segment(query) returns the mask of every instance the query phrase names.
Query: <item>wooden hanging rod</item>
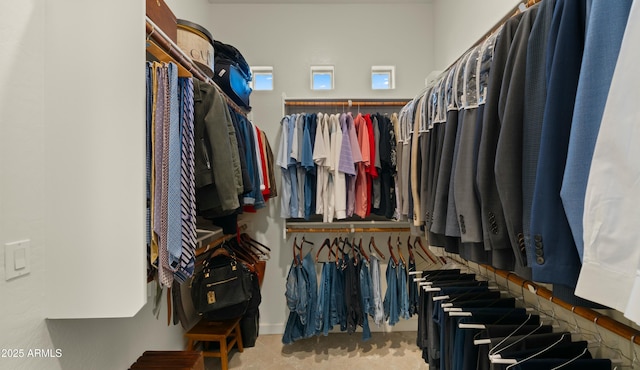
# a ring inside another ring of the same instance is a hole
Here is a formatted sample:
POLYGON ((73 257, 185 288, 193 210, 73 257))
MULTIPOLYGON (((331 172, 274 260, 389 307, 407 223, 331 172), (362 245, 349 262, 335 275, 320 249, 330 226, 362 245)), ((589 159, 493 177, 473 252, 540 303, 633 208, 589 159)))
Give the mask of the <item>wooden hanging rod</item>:
MULTIPOLYGON (((235 111, 245 116, 247 115, 248 110, 240 107, 224 93, 220 87, 209 77, 194 63, 191 60, 175 43, 166 36, 162 30, 158 27, 147 17, 146 20, 146 28, 147 38, 155 41, 155 44, 164 50, 173 61, 178 65, 180 69, 184 69, 190 73, 196 78, 209 84, 214 86, 217 90, 224 98, 227 104, 232 107, 235 111)), ((154 46, 153 43, 148 43, 147 48, 154 55, 157 53, 153 50, 154 46)))
POLYGON ((628 326, 600 313, 588 308, 578 306, 574 306, 554 296, 551 291, 528 280, 526 280, 515 274, 504 270, 496 269, 491 266, 480 264, 482 268, 506 279, 522 288, 527 288, 531 287, 535 292, 535 294, 559 306, 572 312, 577 315, 626 339, 640 345, 640 331, 628 326))
POLYGON ((287 233, 360 233, 383 232, 391 233, 398 232, 410 232, 410 228, 406 227, 386 228, 370 227, 338 228, 309 228, 287 227, 286 230, 287 233))
POLYGON ((378 107, 383 106, 388 106, 401 107, 407 104, 411 99, 399 99, 397 100, 377 100, 379 101, 371 100, 324 100, 285 100, 285 106, 327 106, 331 107, 358 106, 363 107, 374 106, 378 107))

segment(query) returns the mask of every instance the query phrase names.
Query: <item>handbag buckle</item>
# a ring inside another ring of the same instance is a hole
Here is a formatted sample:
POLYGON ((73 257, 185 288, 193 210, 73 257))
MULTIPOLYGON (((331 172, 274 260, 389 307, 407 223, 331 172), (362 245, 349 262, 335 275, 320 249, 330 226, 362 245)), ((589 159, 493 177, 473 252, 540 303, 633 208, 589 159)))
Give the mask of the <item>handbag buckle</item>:
POLYGON ((209 291, 207 294, 207 300, 208 304, 214 304, 216 302, 215 293, 214 291, 209 291))

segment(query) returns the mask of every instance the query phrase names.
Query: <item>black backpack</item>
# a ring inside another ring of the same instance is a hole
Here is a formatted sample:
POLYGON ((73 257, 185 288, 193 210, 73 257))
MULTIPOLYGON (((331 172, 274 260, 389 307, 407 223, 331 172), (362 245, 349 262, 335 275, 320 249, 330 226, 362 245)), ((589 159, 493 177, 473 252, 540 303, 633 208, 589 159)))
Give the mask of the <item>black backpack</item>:
POLYGON ((232 100, 237 104, 249 110, 251 109, 249 102, 249 96, 252 91, 250 84, 252 77, 250 67, 240 52, 233 46, 214 40, 215 61, 214 59, 215 72, 213 79, 232 100))

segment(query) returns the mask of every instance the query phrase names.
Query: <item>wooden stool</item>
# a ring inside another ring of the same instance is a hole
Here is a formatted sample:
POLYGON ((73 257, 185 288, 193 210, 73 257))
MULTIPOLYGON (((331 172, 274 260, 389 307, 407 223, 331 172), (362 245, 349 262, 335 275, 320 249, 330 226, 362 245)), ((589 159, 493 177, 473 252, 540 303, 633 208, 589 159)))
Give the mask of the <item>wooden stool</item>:
POLYGON ((199 351, 145 351, 129 369, 132 370, 150 370, 154 369, 181 370, 204 370, 204 362, 203 353, 199 351))
POLYGON ((202 320, 184 335, 188 340, 187 350, 193 351, 197 342, 202 342, 203 350, 204 357, 217 357, 221 358, 222 370, 228 370, 228 354, 235 344, 239 352, 243 352, 243 347, 240 326, 240 318, 237 318, 224 321, 212 321, 202 320), (209 351, 205 349, 205 342, 219 342, 220 351, 209 351))

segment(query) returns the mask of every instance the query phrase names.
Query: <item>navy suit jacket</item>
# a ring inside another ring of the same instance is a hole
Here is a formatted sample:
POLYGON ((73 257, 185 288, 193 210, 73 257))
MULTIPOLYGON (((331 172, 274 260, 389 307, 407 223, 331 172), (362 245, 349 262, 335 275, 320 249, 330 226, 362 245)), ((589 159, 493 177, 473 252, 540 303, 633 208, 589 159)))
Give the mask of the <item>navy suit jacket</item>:
POLYGON ((542 128, 541 139, 531 217, 531 233, 535 250, 535 262, 532 266, 534 280, 547 283, 559 284, 571 288, 575 288, 581 265, 570 228, 565 214, 560 195, 566 160, 574 105, 583 53, 587 5, 585 0, 557 0, 550 31, 547 53, 547 97, 542 128))

